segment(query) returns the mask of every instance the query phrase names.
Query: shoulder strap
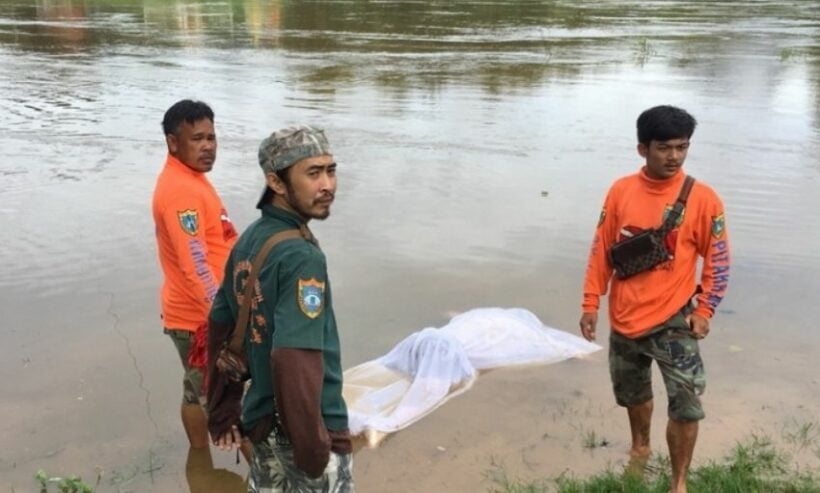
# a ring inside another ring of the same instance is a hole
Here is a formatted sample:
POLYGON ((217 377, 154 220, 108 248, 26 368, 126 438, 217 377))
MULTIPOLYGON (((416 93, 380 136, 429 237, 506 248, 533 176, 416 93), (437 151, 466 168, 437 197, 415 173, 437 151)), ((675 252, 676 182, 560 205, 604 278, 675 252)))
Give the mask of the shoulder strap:
POLYGON ((291 239, 303 238, 307 241, 314 242, 315 240, 311 232, 307 226, 303 224, 297 229, 292 229, 281 231, 272 235, 264 244, 255 257, 248 277, 244 289, 242 302, 238 314, 236 325, 231 337, 230 344, 230 349, 237 353, 241 351, 244 343, 244 336, 250 315, 251 300, 254 295, 254 288, 260 271, 270 251, 279 243, 286 240, 291 239))
POLYGON ((687 175, 680 191, 679 195, 673 208, 667 216, 659 231, 665 233, 671 231, 675 226, 679 218, 682 213, 687 201, 695 180, 692 176, 687 175))
POLYGON ((695 180, 692 176, 687 175, 683 184, 678 198, 676 204, 679 203, 685 205, 687 201, 695 180))

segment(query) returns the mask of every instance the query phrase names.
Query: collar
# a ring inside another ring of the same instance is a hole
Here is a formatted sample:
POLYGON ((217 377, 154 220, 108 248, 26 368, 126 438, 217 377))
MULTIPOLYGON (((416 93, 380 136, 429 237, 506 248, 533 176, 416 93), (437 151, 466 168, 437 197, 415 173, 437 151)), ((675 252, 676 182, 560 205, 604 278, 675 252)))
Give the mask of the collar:
POLYGON ((268 217, 276 219, 294 227, 298 228, 301 226, 306 224, 299 216, 286 210, 269 203, 263 205, 261 208, 263 217, 268 217))
POLYGON ((190 176, 195 177, 199 179, 205 179, 205 174, 201 172, 195 170, 191 168, 170 154, 167 154, 165 166, 174 170, 175 171, 184 173, 190 176))
POLYGON ((276 220, 294 228, 302 230, 303 237, 316 247, 320 249, 319 242, 310 230, 306 222, 302 220, 299 216, 286 210, 269 203, 261 206, 262 216, 276 220))
POLYGON ((646 166, 643 166, 638 174, 640 180, 650 193, 657 194, 665 194, 672 190, 679 191, 681 188, 685 179, 686 174, 681 169, 673 176, 667 179, 662 179, 662 180, 650 178, 646 172, 646 166))

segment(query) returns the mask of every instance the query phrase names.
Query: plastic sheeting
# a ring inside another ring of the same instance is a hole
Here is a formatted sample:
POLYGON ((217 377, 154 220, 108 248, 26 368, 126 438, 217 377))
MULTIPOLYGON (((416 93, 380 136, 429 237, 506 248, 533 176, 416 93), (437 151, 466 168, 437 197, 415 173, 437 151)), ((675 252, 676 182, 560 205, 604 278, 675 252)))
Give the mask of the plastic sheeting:
POLYGON ((535 315, 524 309, 478 308, 458 315, 442 328, 426 328, 407 337, 385 356, 344 371, 344 396, 348 406, 351 434, 363 435, 368 446, 375 447, 388 434, 406 427, 428 414, 451 398, 468 390, 477 379, 479 370, 530 364, 547 364, 586 355, 602 348, 598 345, 571 334, 545 326, 535 315))

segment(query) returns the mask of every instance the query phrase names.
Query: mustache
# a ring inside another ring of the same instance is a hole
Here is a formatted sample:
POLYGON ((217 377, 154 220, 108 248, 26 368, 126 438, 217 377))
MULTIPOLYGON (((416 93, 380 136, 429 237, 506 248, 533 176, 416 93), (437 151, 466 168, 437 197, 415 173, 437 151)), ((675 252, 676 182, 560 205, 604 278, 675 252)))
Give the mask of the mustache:
POLYGON ((335 192, 326 191, 321 194, 315 201, 334 200, 335 198, 335 192))

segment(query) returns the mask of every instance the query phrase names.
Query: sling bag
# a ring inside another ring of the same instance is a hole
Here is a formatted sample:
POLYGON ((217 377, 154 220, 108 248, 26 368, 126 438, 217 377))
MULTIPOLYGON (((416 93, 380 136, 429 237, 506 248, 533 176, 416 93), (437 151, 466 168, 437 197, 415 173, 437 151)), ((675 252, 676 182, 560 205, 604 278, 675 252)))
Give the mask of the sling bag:
POLYGON ((676 224, 682 213, 695 179, 687 175, 674 205, 659 229, 650 228, 616 243, 609 250, 608 255, 610 263, 618 279, 626 279, 642 272, 649 270, 657 265, 673 258, 666 246, 664 239, 669 232, 675 228, 676 224))
POLYGON ((242 302, 239 308, 237 321, 229 341, 225 341, 219 351, 215 362, 217 369, 231 381, 238 382, 247 380, 250 376, 247 360, 244 351, 244 338, 250 315, 250 310, 255 286, 259 273, 269 253, 276 245, 284 240, 302 238, 308 241, 314 242, 312 234, 306 225, 300 225, 299 229, 292 229, 281 231, 272 235, 264 244, 255 257, 244 288, 242 302))

